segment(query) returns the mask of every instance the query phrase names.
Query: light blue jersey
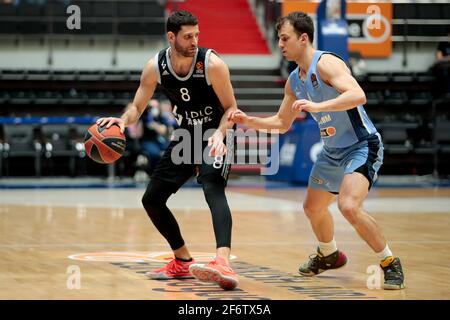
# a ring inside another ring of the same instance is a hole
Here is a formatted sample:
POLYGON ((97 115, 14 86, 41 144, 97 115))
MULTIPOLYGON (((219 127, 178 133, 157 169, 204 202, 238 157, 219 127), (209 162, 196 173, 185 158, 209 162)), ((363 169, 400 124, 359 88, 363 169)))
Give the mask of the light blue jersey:
MULTIPOLYGON (((377 174, 383 160, 383 147, 380 135, 366 113, 364 107, 360 105, 352 109, 344 111, 310 113, 318 124, 324 147, 312 169, 308 186, 334 193, 339 193, 340 186, 345 175, 355 172, 361 173, 369 180, 369 189, 377 178, 377 174)), ((323 82, 317 71, 317 63, 323 54, 335 54, 316 50, 304 82, 299 78, 299 66, 289 76, 291 88, 298 99, 304 99, 318 103, 336 98, 341 94, 337 90, 323 82)))
MULTIPOLYGON (((357 107, 346 111, 309 113, 319 125, 320 133, 326 151, 333 153, 333 148, 346 148, 366 139, 372 134, 377 133, 376 129, 366 113, 363 106, 361 105, 357 107)), ((292 91, 293 91, 298 99, 306 99, 315 102, 320 102, 333 99, 341 95, 337 90, 323 82, 317 71, 317 64, 320 58, 324 54, 332 54, 332 53, 316 50, 304 83, 299 76, 299 66, 291 73, 289 78, 292 91)))

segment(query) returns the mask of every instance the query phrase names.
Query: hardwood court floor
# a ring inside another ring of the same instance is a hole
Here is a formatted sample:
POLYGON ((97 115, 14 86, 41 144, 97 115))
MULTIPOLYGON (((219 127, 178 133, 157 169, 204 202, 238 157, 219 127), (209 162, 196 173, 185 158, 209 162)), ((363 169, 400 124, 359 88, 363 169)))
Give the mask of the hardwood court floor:
MULTIPOLYGON (((406 273, 406 290, 387 291, 376 288, 379 272, 376 257, 332 204, 331 210, 335 220, 336 239, 340 248, 348 255, 350 261, 343 269, 330 271, 314 278, 304 278, 297 274, 298 265, 314 252, 316 244, 312 232, 301 208, 301 203, 305 193, 304 189, 229 188, 227 194, 233 214, 233 266, 240 276, 240 284, 237 290, 225 292, 214 285, 191 280, 156 281, 147 279, 144 272, 167 261, 169 247, 153 226, 139 203, 144 189, 84 189, 0 190, 0 299, 210 299, 214 298, 271 299, 450 299, 450 189, 373 189, 365 206, 380 224, 395 254, 400 256, 406 273)), ((210 216, 201 189, 183 189, 170 199, 169 204, 176 216, 187 244, 200 261, 206 261, 214 255, 215 243, 210 216)))

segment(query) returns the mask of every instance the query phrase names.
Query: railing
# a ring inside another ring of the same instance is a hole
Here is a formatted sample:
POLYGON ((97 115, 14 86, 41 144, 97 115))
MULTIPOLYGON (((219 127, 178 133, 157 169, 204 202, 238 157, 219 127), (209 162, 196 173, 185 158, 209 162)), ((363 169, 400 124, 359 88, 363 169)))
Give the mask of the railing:
MULTIPOLYGON (((392 0, 394 10, 392 22, 394 29, 392 37, 392 41, 397 42, 433 42, 448 41, 448 36, 446 32, 450 26, 450 5, 448 0, 392 0), (432 10, 426 13, 422 8, 432 8, 432 6, 438 6, 440 10, 432 10), (403 10, 408 7, 412 10, 403 10), (431 28, 427 26, 436 26, 431 28), (415 34, 417 33, 426 33, 424 34, 415 34)), ((259 19, 260 24, 263 26, 266 36, 273 48, 276 46, 277 36, 274 29, 275 22, 281 14, 283 0, 249 0, 253 8, 259 19)), ((310 2, 320 2, 320 0, 310 2)))
POLYGON ((277 20, 281 15, 281 8, 283 0, 248 0, 254 13, 255 14, 262 32, 267 40, 267 42, 270 47, 272 52, 276 50, 277 36, 275 29, 275 24, 277 20))

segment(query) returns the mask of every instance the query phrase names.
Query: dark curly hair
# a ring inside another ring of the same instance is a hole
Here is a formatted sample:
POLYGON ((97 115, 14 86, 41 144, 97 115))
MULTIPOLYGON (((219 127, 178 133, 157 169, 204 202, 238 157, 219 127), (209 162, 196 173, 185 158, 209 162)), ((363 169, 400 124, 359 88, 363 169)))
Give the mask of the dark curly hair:
POLYGON ((186 25, 195 26, 198 24, 198 19, 189 12, 187 11, 178 11, 174 12, 168 17, 166 25, 166 31, 169 32, 173 32, 175 35, 181 30, 182 26, 186 25))

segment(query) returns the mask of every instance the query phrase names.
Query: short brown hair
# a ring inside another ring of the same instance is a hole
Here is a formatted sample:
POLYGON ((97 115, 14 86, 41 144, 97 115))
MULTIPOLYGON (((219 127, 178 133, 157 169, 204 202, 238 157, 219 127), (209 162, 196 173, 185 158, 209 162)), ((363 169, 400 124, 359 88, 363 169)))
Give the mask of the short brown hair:
POLYGON ((305 13, 300 11, 296 11, 290 13, 286 16, 279 18, 276 24, 276 28, 277 32, 280 31, 281 27, 288 21, 293 27, 297 35, 299 36, 304 33, 308 35, 310 42, 313 43, 314 37, 314 25, 312 19, 305 13))

